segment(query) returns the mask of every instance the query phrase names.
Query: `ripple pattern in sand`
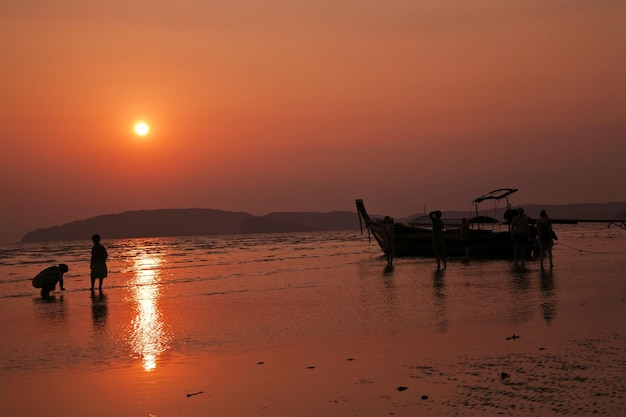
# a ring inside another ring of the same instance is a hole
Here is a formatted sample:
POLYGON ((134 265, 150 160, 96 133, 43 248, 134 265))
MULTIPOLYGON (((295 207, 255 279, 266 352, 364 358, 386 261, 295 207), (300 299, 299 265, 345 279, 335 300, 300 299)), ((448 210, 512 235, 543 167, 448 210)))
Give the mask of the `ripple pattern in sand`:
MULTIPOLYGON (((407 366, 411 377, 429 384, 442 384, 454 388, 435 406, 438 412, 449 410, 441 415, 561 416, 588 416, 592 415, 613 416, 623 415, 626 408, 626 357, 618 334, 610 334, 600 338, 588 340, 574 340, 567 346, 557 352, 546 349, 525 353, 511 353, 499 356, 463 357, 457 364, 436 364, 407 366)), ((429 407, 429 403, 421 403, 425 407, 429 407)))

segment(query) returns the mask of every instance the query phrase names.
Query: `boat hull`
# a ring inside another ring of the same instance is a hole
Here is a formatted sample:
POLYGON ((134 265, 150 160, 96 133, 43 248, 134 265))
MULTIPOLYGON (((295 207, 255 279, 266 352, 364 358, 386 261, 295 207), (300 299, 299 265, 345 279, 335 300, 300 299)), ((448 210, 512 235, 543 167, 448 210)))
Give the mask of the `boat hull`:
MULTIPOLYGON (((443 232, 445 251, 446 255, 451 257, 468 255, 473 258, 512 258, 514 250, 509 229, 507 224, 500 223, 487 226, 480 226, 470 229, 468 241, 461 241, 458 227, 450 227, 443 232)), ((381 221, 371 219, 365 210, 361 200, 357 200, 357 209, 369 232, 375 239, 386 256, 385 248, 391 246, 394 257, 430 257, 434 256, 432 244, 432 230, 426 227, 406 225, 401 223, 393 223, 392 242, 390 246, 385 240, 389 234, 385 230, 387 226, 381 221)), ((527 256, 533 255, 537 250, 535 240, 531 238, 525 248, 527 256)))
MULTIPOLYGON (((508 231, 475 230, 470 231, 470 236, 466 243, 460 240, 457 229, 444 232, 444 241, 446 256, 466 256, 466 246, 471 257, 492 258, 507 258, 513 256, 513 245, 508 231)), ((434 256, 432 245, 432 234, 430 230, 400 225, 394 225, 393 242, 393 254, 397 257, 430 257, 434 256)), ((373 224, 367 227, 381 248, 383 250, 384 244, 382 230, 373 224)), ((529 243, 526 248, 529 256, 534 248, 534 244, 529 243)))

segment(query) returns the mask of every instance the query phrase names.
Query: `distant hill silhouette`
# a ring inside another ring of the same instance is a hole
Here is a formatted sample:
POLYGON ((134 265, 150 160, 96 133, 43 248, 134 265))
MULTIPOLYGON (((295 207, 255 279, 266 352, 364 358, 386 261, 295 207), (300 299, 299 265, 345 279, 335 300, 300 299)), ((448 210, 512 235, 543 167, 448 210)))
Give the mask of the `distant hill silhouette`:
POLYGON ((37 229, 28 233, 22 238, 21 242, 83 240, 88 239, 95 233, 100 233, 108 239, 130 238, 241 234, 339 230, 358 230, 358 220, 356 212, 304 213, 273 213, 262 217, 242 212, 233 212, 210 209, 161 209, 152 210, 129 211, 117 214, 104 215, 68 223, 63 225, 37 229))
POLYGON ((545 209, 551 218, 567 219, 594 220, 626 220, 626 202, 612 202, 603 204, 597 203, 585 203, 562 205, 551 205, 529 204, 523 206, 527 213, 533 217, 539 217, 540 210, 545 209))
MULTIPOLYGON (((95 233, 101 233, 106 239, 129 238, 189 236, 294 232, 345 230, 359 230, 358 216, 355 212, 334 211, 326 213, 304 212, 275 212, 260 217, 244 212, 234 212, 211 209, 167 209, 131 211, 94 217, 57 226, 30 231, 22 238, 22 242, 79 240, 87 240, 95 233)), ((521 205, 531 217, 537 218, 541 209, 546 209, 552 219, 626 220, 626 202, 620 203, 591 204, 546 205, 532 204, 521 205)), ((444 211, 447 217, 466 217, 471 213, 458 211, 444 211)), ((416 214, 402 218, 397 218, 396 221, 408 223, 408 221, 423 214, 416 214)), ((480 214, 493 215, 489 210, 481 210, 480 214)), ((377 214, 371 217, 384 217, 377 214)))

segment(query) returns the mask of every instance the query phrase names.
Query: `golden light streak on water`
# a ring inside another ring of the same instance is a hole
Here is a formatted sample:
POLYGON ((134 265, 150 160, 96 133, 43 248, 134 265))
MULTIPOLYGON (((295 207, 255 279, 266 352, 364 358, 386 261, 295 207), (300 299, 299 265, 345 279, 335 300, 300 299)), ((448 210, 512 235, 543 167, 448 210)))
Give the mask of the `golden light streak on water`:
POLYGON ((164 260, 158 255, 143 252, 136 255, 133 265, 134 274, 131 283, 132 299, 135 304, 135 314, 132 321, 130 339, 131 346, 135 354, 142 359, 144 369, 149 372, 156 368, 159 356, 168 348, 169 338, 165 329, 164 319, 159 304, 161 279, 160 266, 164 260))

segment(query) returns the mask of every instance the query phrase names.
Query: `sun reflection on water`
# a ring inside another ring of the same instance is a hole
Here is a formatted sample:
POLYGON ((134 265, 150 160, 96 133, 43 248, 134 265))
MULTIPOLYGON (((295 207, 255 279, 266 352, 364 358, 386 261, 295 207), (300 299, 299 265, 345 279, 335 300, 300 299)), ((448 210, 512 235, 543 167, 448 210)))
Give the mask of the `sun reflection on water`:
POLYGON ((163 261, 159 254, 138 253, 134 258, 133 265, 133 278, 131 282, 132 299, 135 303, 135 312, 130 331, 130 341, 133 351, 143 360, 143 368, 147 371, 151 371, 156 368, 158 358, 168 347, 169 339, 159 305, 161 277, 160 268, 163 261))

